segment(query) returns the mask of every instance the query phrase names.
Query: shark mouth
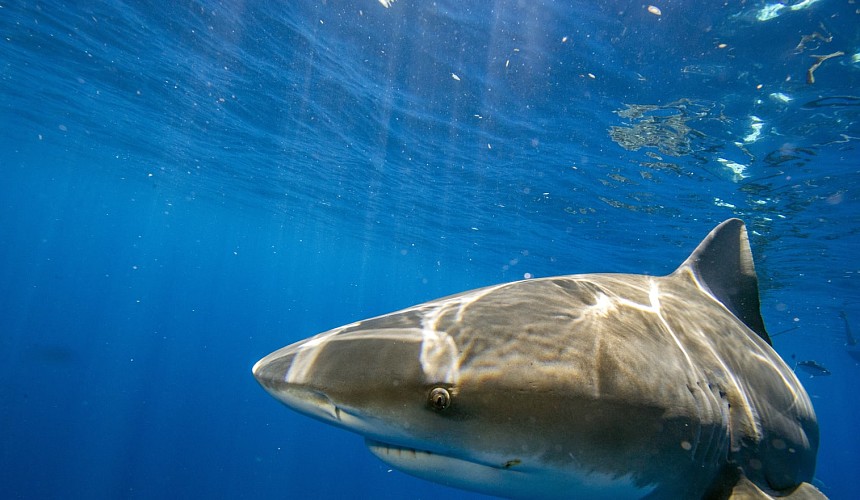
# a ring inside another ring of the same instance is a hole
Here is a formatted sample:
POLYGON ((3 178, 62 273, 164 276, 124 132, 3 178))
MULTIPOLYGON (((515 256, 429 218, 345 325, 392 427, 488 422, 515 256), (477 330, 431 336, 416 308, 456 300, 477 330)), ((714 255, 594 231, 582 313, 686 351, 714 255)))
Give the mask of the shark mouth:
POLYGON ((457 465, 494 469, 502 471, 511 470, 522 464, 522 460, 513 458, 500 463, 487 463, 453 456, 426 450, 388 443, 369 438, 365 438, 366 445, 371 452, 386 463, 414 474, 413 469, 417 467, 422 467, 433 465, 437 467, 443 463, 447 464, 445 468, 457 465))
POLYGON ((518 459, 502 460, 498 463, 483 463, 470 458, 461 458, 450 455, 377 441, 371 438, 366 438, 366 444, 369 450, 381 460, 396 469, 413 476, 443 484, 447 486, 502 496, 528 497, 530 495, 514 492, 511 496, 512 490, 524 482, 529 483, 526 478, 531 475, 519 469, 522 461, 518 459))
POLYGON ((510 498, 550 498, 566 499, 574 497, 591 498, 638 498, 655 491, 656 484, 638 485, 630 475, 611 475, 594 472, 554 470, 550 467, 542 466, 532 458, 525 461, 514 457, 506 459, 501 457, 496 461, 479 461, 472 458, 465 458, 419 449, 382 442, 366 437, 365 441, 369 450, 381 460, 404 473, 450 486, 510 498))

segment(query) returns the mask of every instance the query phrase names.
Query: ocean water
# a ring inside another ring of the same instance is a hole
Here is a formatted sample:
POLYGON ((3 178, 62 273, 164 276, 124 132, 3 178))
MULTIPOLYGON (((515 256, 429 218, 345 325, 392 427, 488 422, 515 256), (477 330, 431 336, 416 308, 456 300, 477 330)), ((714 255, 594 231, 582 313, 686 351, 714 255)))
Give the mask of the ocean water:
POLYGON ((0 2, 0 498, 480 498, 395 472, 368 453, 360 437, 296 414, 266 395, 249 373, 253 362, 276 348, 336 326, 470 288, 522 278, 589 272, 668 273, 676 267, 716 223, 733 216, 747 221, 759 276, 763 315, 778 352, 788 361, 816 360, 833 374, 817 377, 798 371, 816 407, 822 434, 815 484, 832 498, 856 498, 860 450, 859 345, 849 345, 847 331, 860 337, 860 245, 860 15, 857 4, 844 0, 692 2, 475 2, 399 0, 387 9, 375 0, 286 1, 0 2))

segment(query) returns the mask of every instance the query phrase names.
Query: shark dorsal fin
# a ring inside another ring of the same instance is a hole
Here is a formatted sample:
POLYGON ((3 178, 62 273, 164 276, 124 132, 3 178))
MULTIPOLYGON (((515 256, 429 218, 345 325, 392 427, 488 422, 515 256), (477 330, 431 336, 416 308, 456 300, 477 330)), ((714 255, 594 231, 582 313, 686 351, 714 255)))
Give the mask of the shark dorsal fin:
POLYGON ((761 314, 757 279, 745 224, 741 220, 734 218, 725 221, 717 226, 672 275, 682 275, 686 270, 690 272, 699 285, 707 290, 749 328, 770 345, 771 341, 766 331, 761 314))

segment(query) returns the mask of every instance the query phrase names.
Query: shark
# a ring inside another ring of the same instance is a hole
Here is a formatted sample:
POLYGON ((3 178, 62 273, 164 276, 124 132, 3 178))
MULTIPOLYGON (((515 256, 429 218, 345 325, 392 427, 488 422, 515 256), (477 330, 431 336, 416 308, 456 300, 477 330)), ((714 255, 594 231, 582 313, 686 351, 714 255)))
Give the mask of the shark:
POLYGON ((293 410, 363 436, 370 452, 397 470, 449 486, 506 498, 826 498, 812 483, 820 432, 809 397, 794 372, 773 349, 760 310, 758 282, 745 223, 731 218, 718 225, 674 272, 665 276, 604 273, 535 278, 476 289, 337 328, 281 348, 259 360, 251 371, 265 390, 293 410))
POLYGON ((822 364, 814 360, 802 360, 795 363, 795 370, 800 369, 809 374, 810 378, 814 377, 827 376, 831 375, 833 373, 822 364))

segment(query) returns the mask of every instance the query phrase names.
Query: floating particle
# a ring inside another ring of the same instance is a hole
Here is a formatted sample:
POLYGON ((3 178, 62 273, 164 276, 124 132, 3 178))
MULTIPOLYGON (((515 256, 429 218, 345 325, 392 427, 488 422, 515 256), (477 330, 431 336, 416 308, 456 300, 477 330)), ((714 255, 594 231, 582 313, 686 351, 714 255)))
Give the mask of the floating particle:
POLYGON ((815 70, 825 61, 832 58, 842 56, 846 53, 840 51, 825 55, 812 55, 811 57, 815 58, 816 62, 807 70, 807 84, 812 84, 815 82, 814 75, 815 70))
MULTIPOLYGON (((808 48, 812 48, 814 47, 807 47, 808 43, 817 41, 825 43, 829 43, 832 42, 833 36, 827 31, 822 22, 820 25, 821 29, 826 34, 822 34, 816 31, 807 35, 803 35, 794 50, 795 53, 801 53, 808 48)), ((819 48, 822 43, 818 43, 814 48, 815 49, 819 48)))
POLYGON ((781 92, 776 92, 778 93, 772 93, 768 96, 773 100, 779 102, 786 103, 790 102, 793 98, 781 92))
POLYGON ((736 206, 730 203, 724 201, 719 198, 714 198, 714 204, 717 206, 721 207, 734 209, 736 206))
POLYGON ((719 43, 716 48, 723 49, 727 47, 727 44, 725 43, 719 43))
POLYGON ((779 16, 781 11, 786 6, 778 2, 774 4, 767 4, 757 13, 756 18, 759 21, 767 21, 775 18, 779 16))
POLYGON ((451 75, 454 80, 459 81, 461 80, 459 76, 457 74, 453 73, 451 75))
POLYGON ((650 4, 647 8, 648 12, 652 14, 657 16, 661 16, 662 14, 661 10, 657 7, 650 4))
POLYGON ((562 43, 566 43, 568 39, 567 35, 566 37, 565 35, 562 39, 562 43))
POLYGON ((750 123, 751 131, 748 135, 744 137, 744 143, 749 143, 756 142, 760 138, 762 130, 764 124, 762 120, 756 116, 752 115, 750 117, 750 123))
POLYGON ((722 158, 717 158, 717 161, 733 173, 733 180, 736 182, 749 176, 746 173, 746 166, 733 161, 722 158))
POLYGON ((587 76, 592 79, 596 79, 596 76, 594 74, 590 73, 588 73, 587 76))

